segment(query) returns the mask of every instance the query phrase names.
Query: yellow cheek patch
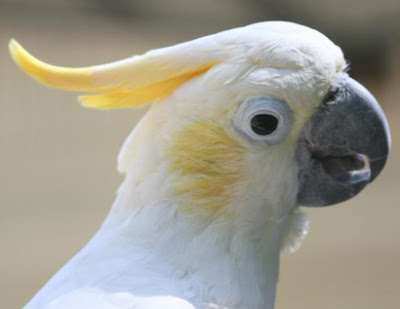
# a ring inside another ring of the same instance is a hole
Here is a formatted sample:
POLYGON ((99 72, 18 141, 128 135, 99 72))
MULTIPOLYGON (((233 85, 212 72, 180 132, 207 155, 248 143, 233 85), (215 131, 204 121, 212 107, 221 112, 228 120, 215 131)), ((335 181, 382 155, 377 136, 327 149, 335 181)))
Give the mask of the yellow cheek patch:
POLYGON ((181 209, 186 212, 205 212, 211 216, 219 212, 232 200, 235 187, 245 170, 244 165, 245 149, 235 140, 224 132, 224 130, 213 123, 207 122, 198 122, 185 127, 180 131, 175 139, 169 155, 171 156, 173 172, 177 172, 179 175, 174 186, 175 192, 180 199, 181 209))

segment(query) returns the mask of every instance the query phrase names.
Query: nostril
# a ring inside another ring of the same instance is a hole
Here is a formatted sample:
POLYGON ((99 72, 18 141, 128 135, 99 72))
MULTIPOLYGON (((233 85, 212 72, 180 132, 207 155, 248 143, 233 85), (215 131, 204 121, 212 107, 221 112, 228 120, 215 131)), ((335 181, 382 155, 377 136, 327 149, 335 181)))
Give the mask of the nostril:
POLYGON ((333 87, 333 88, 329 90, 329 91, 325 96, 323 101, 327 103, 331 103, 335 101, 337 97, 339 92, 339 88, 337 87, 333 87))

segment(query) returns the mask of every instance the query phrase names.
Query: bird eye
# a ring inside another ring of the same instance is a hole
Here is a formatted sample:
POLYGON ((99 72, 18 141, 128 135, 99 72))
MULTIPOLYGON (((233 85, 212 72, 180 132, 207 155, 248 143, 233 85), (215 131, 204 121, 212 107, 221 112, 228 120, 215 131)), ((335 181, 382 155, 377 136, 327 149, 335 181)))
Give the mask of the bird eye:
POLYGON ((285 102, 273 99, 265 98, 252 98, 242 103, 237 110, 233 120, 233 125, 237 133, 245 139, 257 144, 266 145, 264 144, 270 145, 279 143, 287 136, 290 130, 292 122, 291 111, 285 102))
POLYGON ((264 136, 273 133, 276 129, 278 125, 278 120, 275 116, 267 114, 261 114, 254 116, 251 120, 251 127, 254 132, 259 135, 264 136))

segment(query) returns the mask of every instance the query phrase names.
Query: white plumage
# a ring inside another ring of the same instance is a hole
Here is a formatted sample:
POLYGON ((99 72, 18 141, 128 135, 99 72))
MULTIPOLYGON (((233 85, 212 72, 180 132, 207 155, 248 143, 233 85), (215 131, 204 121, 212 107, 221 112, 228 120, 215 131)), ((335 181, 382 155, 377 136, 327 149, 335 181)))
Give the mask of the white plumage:
POLYGON ((53 277, 27 305, 24 309, 89 309, 187 309, 191 308, 204 309, 262 309, 274 307, 281 248, 293 251, 307 232, 308 222, 295 204, 299 189, 298 164, 295 157, 297 141, 305 125, 328 91, 334 78, 347 67, 341 50, 320 33, 306 27, 287 22, 265 22, 227 31, 110 64, 80 69, 50 67, 31 57, 15 41, 11 45, 11 52, 17 63, 29 73, 43 82, 55 86, 98 93, 80 98, 83 104, 90 107, 107 108, 137 106, 155 102, 125 142, 118 158, 118 170, 126 175, 110 213, 101 228, 87 245, 53 277), (238 106, 250 98, 266 97, 285 102, 291 112, 291 126, 287 136, 275 144, 261 146, 253 143, 239 134, 232 124, 238 106))

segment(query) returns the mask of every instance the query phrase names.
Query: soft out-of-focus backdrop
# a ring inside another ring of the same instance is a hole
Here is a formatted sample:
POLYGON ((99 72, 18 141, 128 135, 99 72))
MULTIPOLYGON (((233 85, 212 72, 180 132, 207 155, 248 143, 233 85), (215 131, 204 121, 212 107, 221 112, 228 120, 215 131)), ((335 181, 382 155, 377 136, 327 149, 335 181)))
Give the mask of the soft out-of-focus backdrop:
POLYGON ((116 158, 121 144, 144 111, 140 110, 122 110, 105 112, 83 109, 76 102, 76 95, 44 87, 33 81, 18 70, 8 56, 7 45, 9 38, 15 37, 40 58, 55 64, 73 66, 100 64, 157 48, 258 21, 283 19, 298 22, 320 30, 342 47, 351 65, 351 74, 369 88, 383 105, 392 128, 393 148, 387 167, 379 178, 355 199, 336 207, 307 210, 311 221, 310 233, 299 251, 294 254, 283 254, 277 304, 277 309, 290 308, 350 308, 354 309, 399 308, 400 270, 400 151, 399 147, 400 111, 400 2, 396 0, 367 1, 259 0, 209 0, 195 1, 173 0, 158 1, 110 0, 0 0, 0 308, 21 308, 50 277, 61 266, 89 240, 107 214, 122 176, 116 172, 116 158))

